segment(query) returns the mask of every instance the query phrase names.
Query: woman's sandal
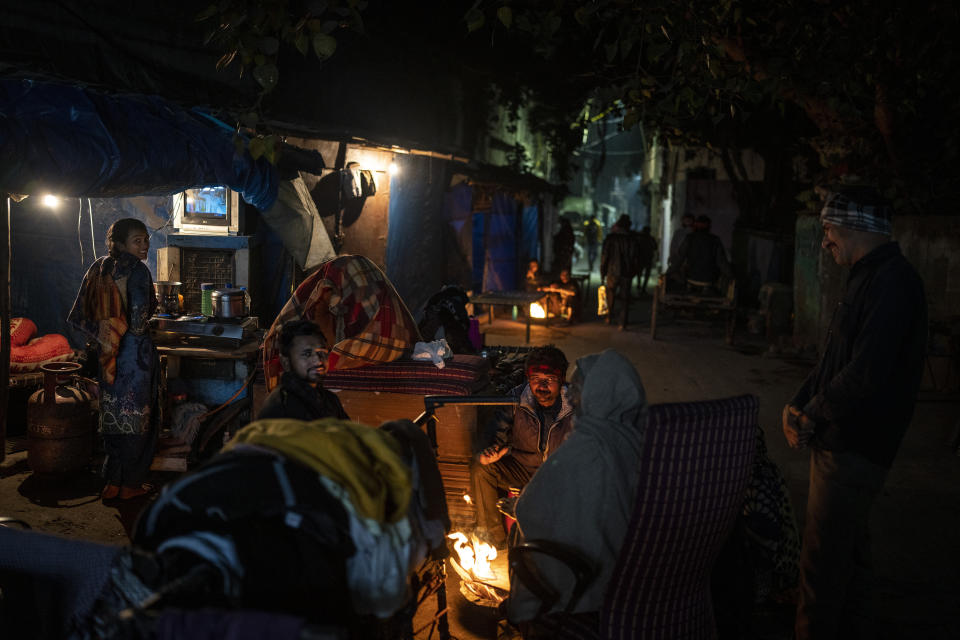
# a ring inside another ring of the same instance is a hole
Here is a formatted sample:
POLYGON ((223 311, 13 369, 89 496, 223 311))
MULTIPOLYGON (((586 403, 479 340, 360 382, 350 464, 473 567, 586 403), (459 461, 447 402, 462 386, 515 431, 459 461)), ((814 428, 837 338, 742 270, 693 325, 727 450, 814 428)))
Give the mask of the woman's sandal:
POLYGON ((127 500, 142 496, 152 491, 154 487, 148 484, 143 484, 138 487, 121 487, 119 491, 119 498, 122 500, 127 500))

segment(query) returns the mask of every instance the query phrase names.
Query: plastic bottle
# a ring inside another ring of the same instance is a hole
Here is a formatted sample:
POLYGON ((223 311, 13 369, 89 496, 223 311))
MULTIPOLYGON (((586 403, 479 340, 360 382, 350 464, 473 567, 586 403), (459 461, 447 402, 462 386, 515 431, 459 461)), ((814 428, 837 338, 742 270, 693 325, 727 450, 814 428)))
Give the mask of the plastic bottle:
POLYGON ((201 314, 208 317, 213 315, 212 302, 212 294, 215 287, 215 283, 200 283, 201 295, 201 314))
POLYGON ((248 316, 251 312, 251 298, 245 286, 241 286, 240 289, 243 293, 244 298, 245 302, 245 312, 248 316))

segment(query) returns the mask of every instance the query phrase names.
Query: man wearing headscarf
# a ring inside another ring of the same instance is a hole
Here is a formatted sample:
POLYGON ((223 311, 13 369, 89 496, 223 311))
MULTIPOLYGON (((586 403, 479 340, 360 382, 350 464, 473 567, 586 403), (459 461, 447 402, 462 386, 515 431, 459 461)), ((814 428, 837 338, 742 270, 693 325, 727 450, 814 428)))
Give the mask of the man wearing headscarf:
POLYGON ((477 517, 476 537, 499 548, 506 548, 506 536, 497 507, 498 491, 524 487, 539 467, 560 445, 572 430, 575 406, 570 399, 568 386, 565 382, 568 363, 564 353, 551 345, 531 349, 523 363, 527 381, 511 390, 510 394, 518 404, 498 412, 486 431, 492 432, 492 442, 484 444, 484 448, 475 456, 470 468, 471 492, 476 505, 477 517))
POLYGON ((891 241, 891 207, 874 190, 845 187, 830 196, 819 217, 824 231, 822 247, 831 252, 837 264, 850 268, 843 297, 835 310, 821 360, 783 411, 783 431, 792 448, 811 447, 809 488, 801 557, 801 588, 795 628, 796 639, 876 637, 870 630, 870 594, 871 567, 868 532, 869 513, 874 499, 881 489, 911 418, 922 374, 927 332, 927 308, 922 279, 903 256, 897 243, 891 241))
MULTIPOLYGON (((574 397, 581 388, 574 430, 564 443, 540 468, 523 491, 514 510, 523 540, 547 540, 574 548, 599 570, 597 575, 572 609, 573 614, 599 612, 622 545, 636 500, 639 461, 647 425, 648 407, 644 387, 634 366, 621 354, 610 349, 578 359, 571 383, 574 397)), ((555 608, 563 608, 570 598, 574 585, 573 574, 560 562, 537 553, 536 564, 541 574, 560 594, 555 608)), ((515 580, 507 603, 508 618, 513 622, 529 621, 537 616, 541 602, 521 583, 515 580)))

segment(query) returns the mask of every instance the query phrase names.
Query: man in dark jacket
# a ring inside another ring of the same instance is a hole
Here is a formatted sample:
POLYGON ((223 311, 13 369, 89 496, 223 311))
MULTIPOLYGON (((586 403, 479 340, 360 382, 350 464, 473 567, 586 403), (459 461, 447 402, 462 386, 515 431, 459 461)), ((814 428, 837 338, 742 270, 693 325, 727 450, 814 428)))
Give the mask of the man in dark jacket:
POLYGON ((631 222, 629 216, 622 214, 604 241, 601 253, 600 273, 605 285, 609 311, 605 322, 610 324, 617 308, 620 308, 619 326, 621 330, 625 329, 628 322, 628 314, 630 302, 630 291, 633 278, 638 272, 640 261, 640 244, 635 234, 630 233, 631 222))
POLYGON ((675 279, 702 292, 717 293, 724 290, 722 278, 729 279, 734 277, 721 240, 711 232, 711 219, 705 215, 701 215, 696 218, 693 231, 685 238, 678 249, 675 262, 670 266, 671 274, 675 279))
POLYGON ((317 324, 304 320, 284 323, 280 335, 280 359, 284 370, 279 386, 267 397, 256 419, 281 418, 291 418, 309 421, 329 417, 349 419, 336 395, 323 387, 322 382, 326 372, 328 350, 323 336, 317 324))
POLYGON ((927 308, 922 280, 901 253, 898 244, 890 241, 890 207, 873 190, 846 188, 831 196, 821 213, 824 236, 822 243, 839 265, 850 267, 845 293, 835 311, 822 358, 783 412, 783 429, 789 444, 794 448, 811 447, 810 480, 801 558, 801 589, 796 619, 795 638, 855 638, 876 637, 870 629, 870 571, 868 523, 871 506, 882 486, 912 416, 926 352, 927 308))
POLYGON ((497 413, 494 423, 492 442, 475 457, 470 469, 472 493, 477 511, 477 536, 499 548, 505 548, 506 537, 497 508, 498 490, 506 490, 512 487, 522 488, 547 457, 558 447, 572 430, 574 411, 564 380, 568 363, 563 353, 554 347, 539 347, 530 351, 524 363, 527 383, 514 388, 510 394, 518 400, 518 405, 497 413))
POLYGON ((638 275, 637 273, 639 294, 641 298, 647 296, 647 285, 658 251, 657 240, 651 235, 651 226, 644 226, 641 230, 637 237, 639 246, 638 275))

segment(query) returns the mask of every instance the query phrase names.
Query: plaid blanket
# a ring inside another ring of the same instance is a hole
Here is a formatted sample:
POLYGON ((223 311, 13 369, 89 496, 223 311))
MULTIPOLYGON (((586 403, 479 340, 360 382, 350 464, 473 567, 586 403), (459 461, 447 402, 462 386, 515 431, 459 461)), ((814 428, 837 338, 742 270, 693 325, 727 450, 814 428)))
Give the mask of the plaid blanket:
POLYGON ((114 260, 111 256, 105 256, 94 262, 85 275, 73 306, 67 317, 68 323, 84 333, 98 344, 99 360, 102 380, 108 384, 113 384, 116 377, 116 360, 121 340, 128 328, 121 288, 112 276, 114 260))
POLYGON ((328 343, 332 344, 327 371, 350 369, 370 364, 397 360, 421 338, 409 311, 385 274, 371 261, 363 256, 343 255, 323 264, 297 288, 267 332, 264 341, 264 372, 268 391, 277 386, 282 370, 279 358, 279 332, 284 323, 292 320, 305 319, 315 322, 325 331, 328 343))
POLYGON ((453 359, 447 361, 444 369, 438 369, 430 362, 402 360, 328 373, 324 381, 324 386, 329 389, 386 392, 422 395, 471 395, 485 388, 489 383, 489 372, 488 361, 482 357, 456 354, 453 359))

